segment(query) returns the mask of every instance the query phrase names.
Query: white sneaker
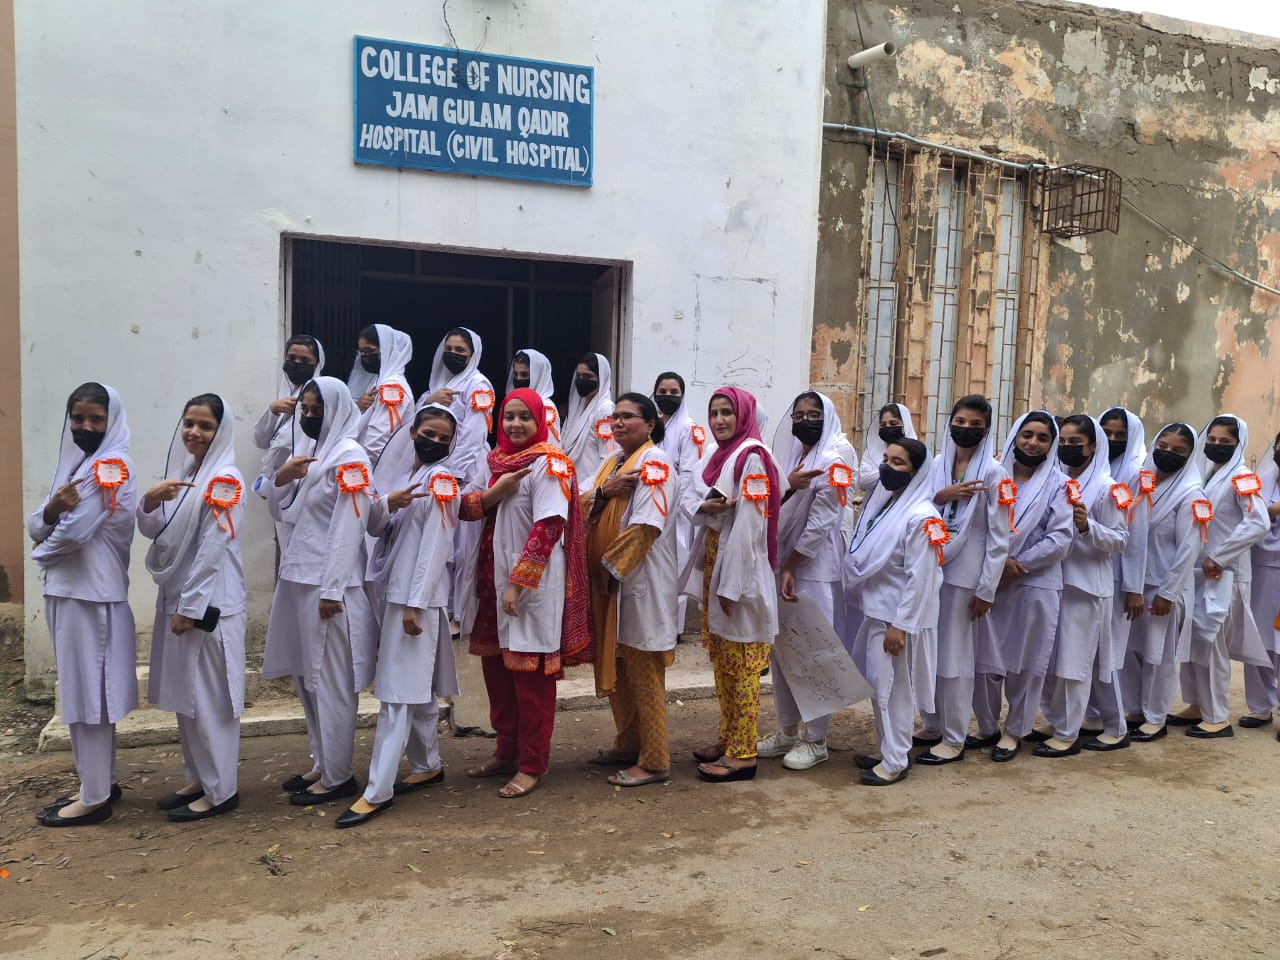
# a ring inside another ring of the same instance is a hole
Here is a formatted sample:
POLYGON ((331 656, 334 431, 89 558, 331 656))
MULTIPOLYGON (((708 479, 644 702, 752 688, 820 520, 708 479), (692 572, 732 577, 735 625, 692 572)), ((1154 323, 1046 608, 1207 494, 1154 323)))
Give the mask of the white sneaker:
POLYGON ((799 741, 799 737, 787 735, 780 728, 767 738, 757 741, 757 756, 763 758, 774 758, 786 755, 799 741))
POLYGON ((800 741, 784 756, 783 767, 792 770, 806 770, 828 760, 828 752, 826 740, 816 742, 800 741))

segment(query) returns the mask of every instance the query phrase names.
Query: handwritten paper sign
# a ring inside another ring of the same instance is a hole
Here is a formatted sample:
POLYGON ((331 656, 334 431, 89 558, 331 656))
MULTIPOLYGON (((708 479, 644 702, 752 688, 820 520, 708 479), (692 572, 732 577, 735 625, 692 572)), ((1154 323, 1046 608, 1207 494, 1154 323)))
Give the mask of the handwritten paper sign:
POLYGON ((792 692, 802 719, 809 722, 871 697, 873 689, 856 666, 829 622, 815 603, 801 595, 796 603, 779 602, 779 632, 774 644, 774 654, 792 692))

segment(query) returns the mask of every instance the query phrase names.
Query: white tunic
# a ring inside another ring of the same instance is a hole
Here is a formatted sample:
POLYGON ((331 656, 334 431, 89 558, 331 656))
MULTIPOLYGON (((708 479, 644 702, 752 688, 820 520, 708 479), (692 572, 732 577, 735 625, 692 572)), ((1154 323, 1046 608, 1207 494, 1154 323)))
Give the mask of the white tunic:
POLYGON ((646 463, 654 462, 666 465, 670 475, 664 484, 651 486, 639 481, 633 489, 621 526, 623 530, 632 525, 649 526, 660 531, 639 566, 623 580, 619 593, 618 643, 647 652, 673 649, 676 645, 679 590, 678 527, 677 512, 680 492, 676 469, 669 456, 656 446, 644 452, 637 466, 642 472, 646 463))
MULTIPOLYGON (((1251 593, 1251 609, 1265 649, 1273 653, 1280 653, 1280 631, 1275 628, 1276 617, 1280 612, 1280 516, 1271 521, 1268 534, 1251 549, 1252 572, 1251 593)), ((1269 505, 1280 500, 1280 486, 1277 482, 1280 473, 1273 464, 1259 470, 1263 483, 1262 500, 1269 505)))
POLYGON ((1071 519, 1071 546, 1062 561, 1063 598, 1055 645, 1053 675, 1078 680, 1086 679, 1094 663, 1099 666, 1099 679, 1109 681, 1115 658, 1110 601, 1115 587, 1112 562, 1127 546, 1130 533, 1124 511, 1120 510, 1112 496, 1110 486, 1103 486, 1089 505, 1088 531, 1082 535, 1071 519))
POLYGON ((693 439, 693 429, 700 429, 691 418, 684 416, 677 422, 683 407, 668 422, 666 432, 661 447, 674 465, 678 480, 679 500, 673 507, 677 520, 676 525, 680 570, 684 568, 694 537, 694 515, 707 491, 701 479, 702 458, 710 451, 706 449, 712 442, 709 437, 704 440, 701 451, 693 439))
POLYGON ((831 485, 829 472, 832 465, 845 463, 838 453, 829 447, 824 451, 812 451, 797 464, 779 464, 787 472, 798 468, 822 471, 807 488, 793 492, 780 507, 778 556, 780 564, 785 564, 793 552, 803 558, 791 567, 796 579, 826 582, 841 580, 842 536, 843 509, 839 499, 839 490, 831 485))
POLYGON ((1129 647, 1149 664, 1162 663, 1165 650, 1171 651, 1177 661, 1186 661, 1190 643, 1190 614, 1194 599, 1193 574, 1201 544, 1199 528, 1193 517, 1191 502, 1201 495, 1201 490, 1194 488, 1184 494, 1180 504, 1160 520, 1153 518, 1149 526, 1146 556, 1145 594, 1148 604, 1157 597, 1170 601, 1172 608, 1169 615, 1160 619, 1146 612, 1131 627, 1129 647), (1169 645, 1170 632, 1176 635, 1175 642, 1169 645))
POLYGON ((764 473, 763 456, 769 455, 760 441, 748 440, 726 460, 715 486, 738 497, 732 510, 715 516, 700 513, 696 517, 699 527, 690 557, 690 567, 685 582, 685 592, 700 598, 705 554, 705 536, 708 528, 720 530, 716 561, 711 573, 708 610, 709 628, 714 635, 736 642, 772 644, 778 631, 776 578, 769 561, 766 518, 753 502, 742 496, 747 476, 764 473), (716 597, 733 600, 733 614, 726 616, 716 597), (742 484, 734 483, 735 464, 743 456, 742 484))

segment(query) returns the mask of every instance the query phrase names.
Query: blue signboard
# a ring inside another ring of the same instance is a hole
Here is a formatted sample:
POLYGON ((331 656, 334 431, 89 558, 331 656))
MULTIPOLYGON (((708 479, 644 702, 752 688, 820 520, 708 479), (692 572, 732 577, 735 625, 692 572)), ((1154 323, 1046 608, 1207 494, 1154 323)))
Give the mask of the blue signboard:
POLYGON ((356 36, 354 42, 354 162, 588 186, 592 184, 594 72, 592 68, 356 36))

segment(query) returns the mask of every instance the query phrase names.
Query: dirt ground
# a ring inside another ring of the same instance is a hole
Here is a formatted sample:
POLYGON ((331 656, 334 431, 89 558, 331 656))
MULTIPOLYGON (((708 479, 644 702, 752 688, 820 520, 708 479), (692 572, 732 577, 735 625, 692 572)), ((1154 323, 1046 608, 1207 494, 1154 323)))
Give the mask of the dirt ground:
MULTIPOLYGON (((671 784, 618 791, 583 760, 608 740, 612 722, 606 710, 569 711, 558 717, 552 774, 527 800, 498 799, 496 781, 470 781, 461 771, 492 749, 488 739, 445 739, 446 785, 398 800, 392 810, 362 828, 337 832, 332 821, 346 806, 288 807, 275 784, 303 767, 304 737, 245 740, 238 813, 185 827, 169 823, 151 804, 182 782, 177 746, 122 750, 118 766, 125 797, 105 826, 54 831, 35 825, 34 810, 74 785, 70 754, 32 755, 17 731, 0 748, 0 865, 0 954, 13 957, 88 960, 225 956, 252 958, 501 958, 913 958, 1280 957, 1280 888, 1275 881, 1275 853, 1280 843, 1280 748, 1271 729, 1239 732, 1233 741, 1195 741, 1179 734, 1124 751, 1049 761, 1025 755, 1004 766, 974 752, 961 764, 914 771, 906 782, 884 790, 858 786, 850 756, 872 745, 866 708, 844 712, 833 725, 831 762, 801 774, 766 760, 756 782, 712 785, 697 781, 688 751, 714 731, 713 700, 671 706, 675 770, 671 784)), ((356 762, 366 761, 372 732, 362 731, 356 762)))

